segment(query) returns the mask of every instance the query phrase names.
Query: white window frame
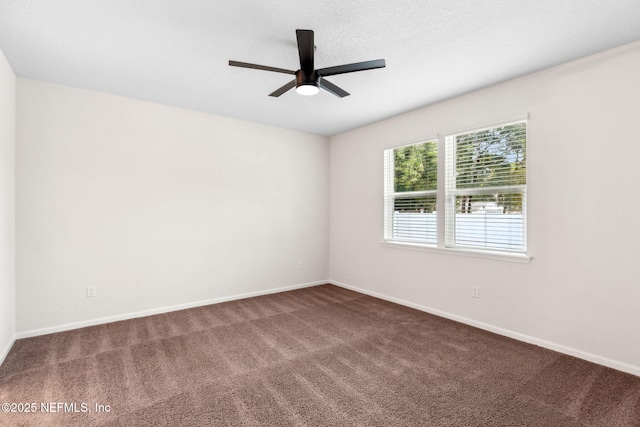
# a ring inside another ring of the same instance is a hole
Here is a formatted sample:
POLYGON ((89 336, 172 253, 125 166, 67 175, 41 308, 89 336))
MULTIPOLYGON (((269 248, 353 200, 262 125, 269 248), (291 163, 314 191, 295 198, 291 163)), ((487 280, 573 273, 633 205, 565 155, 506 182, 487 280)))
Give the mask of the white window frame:
MULTIPOLYGON (((451 155, 455 156, 455 151, 452 152, 452 147, 447 147, 447 137, 510 125, 516 123, 523 122, 527 123, 527 136, 529 127, 527 115, 523 118, 499 121, 494 125, 469 127, 465 130, 440 134, 435 138, 425 138, 418 141, 389 148, 384 150, 384 236, 381 244, 386 247, 398 249, 407 249, 437 253, 524 263, 529 263, 532 258, 527 252, 528 229, 527 220, 528 203, 525 198, 526 207, 523 212, 524 230, 523 241, 525 250, 513 252, 465 246, 457 246, 453 243, 453 239, 451 226, 452 222, 451 216, 455 214, 455 196, 458 191, 447 187, 451 183, 450 167, 451 155), (414 194, 401 193, 405 196, 433 195, 435 191, 437 211, 437 243, 429 243, 394 239, 392 235, 392 226, 394 206, 394 178, 393 150, 412 145, 417 145, 434 140, 438 141, 437 149, 438 155, 437 190, 419 191, 414 194)), ((518 187, 512 186, 499 187, 473 191, 486 192, 494 192, 498 190, 503 190, 509 192, 521 192, 526 199, 528 180, 528 167, 527 170, 527 184, 518 187)), ((529 146, 529 141, 527 137, 527 151, 529 146)))

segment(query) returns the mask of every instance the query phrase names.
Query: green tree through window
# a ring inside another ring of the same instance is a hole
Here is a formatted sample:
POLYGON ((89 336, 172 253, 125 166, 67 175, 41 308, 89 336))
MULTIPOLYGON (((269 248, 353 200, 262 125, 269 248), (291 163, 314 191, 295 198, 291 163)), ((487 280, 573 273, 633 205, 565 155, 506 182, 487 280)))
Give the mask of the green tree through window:
MULTIPOLYGON (((394 189, 395 193, 437 190, 437 141, 431 141, 424 143, 403 147, 394 150, 394 189)), ((393 210, 401 212, 431 212, 435 210, 435 197, 404 197, 396 199, 393 210)))
MULTIPOLYGON (((526 130, 524 122, 500 127, 456 136, 455 142, 456 146, 456 189, 526 185, 526 130)), ((495 194, 469 195, 462 197, 458 200, 458 212, 465 213, 470 213, 472 208, 472 202, 494 202, 508 213, 522 212, 522 196, 513 194, 506 198, 504 194, 496 192, 495 194)))

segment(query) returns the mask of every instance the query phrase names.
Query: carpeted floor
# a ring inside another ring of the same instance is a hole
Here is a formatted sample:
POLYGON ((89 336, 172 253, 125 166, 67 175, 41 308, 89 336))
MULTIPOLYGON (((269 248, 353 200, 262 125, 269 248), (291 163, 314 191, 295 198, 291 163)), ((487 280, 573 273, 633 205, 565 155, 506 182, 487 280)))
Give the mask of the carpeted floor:
POLYGON ((0 413, 0 425, 19 426, 193 426, 246 425, 287 426, 301 425, 328 426, 640 426, 640 378, 391 303, 329 285, 315 287, 108 324, 17 341, 0 370, 0 402, 36 403, 36 413, 0 413), (108 405, 110 412, 96 412, 96 404, 108 405))

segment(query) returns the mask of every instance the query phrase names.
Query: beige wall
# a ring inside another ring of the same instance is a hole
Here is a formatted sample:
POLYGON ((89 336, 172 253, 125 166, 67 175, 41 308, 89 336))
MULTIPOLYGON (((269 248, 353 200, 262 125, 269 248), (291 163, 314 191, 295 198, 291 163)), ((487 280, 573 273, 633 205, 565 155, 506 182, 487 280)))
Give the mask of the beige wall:
POLYGON ((18 77, 16 174, 17 198, 17 329, 20 336, 154 312, 321 281, 328 277, 328 138, 18 77), (86 286, 97 286, 97 298, 86 298, 86 286))
POLYGON ((0 364, 4 358, 14 340, 15 329, 15 108, 16 78, 3 53, 0 50, 0 364))
POLYGON ((332 137, 330 159, 330 276, 334 281, 504 334, 640 374, 640 309, 640 272, 637 267, 640 250, 640 200, 637 189, 640 152, 637 117, 640 112, 640 44, 637 43, 525 77, 332 137), (528 113, 528 249, 533 261, 527 264, 383 247, 383 149, 455 132, 524 117, 528 113), (471 298, 471 286, 480 286, 480 299, 471 298))

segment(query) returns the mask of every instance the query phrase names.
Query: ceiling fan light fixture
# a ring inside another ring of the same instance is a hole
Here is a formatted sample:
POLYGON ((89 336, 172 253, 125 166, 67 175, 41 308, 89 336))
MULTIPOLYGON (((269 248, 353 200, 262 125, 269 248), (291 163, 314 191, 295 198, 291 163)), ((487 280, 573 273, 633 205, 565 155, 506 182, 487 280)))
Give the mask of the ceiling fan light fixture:
POLYGON ((311 96, 315 95, 319 93, 319 89, 317 85, 311 84, 304 84, 296 87, 296 92, 301 95, 307 96, 311 96))

